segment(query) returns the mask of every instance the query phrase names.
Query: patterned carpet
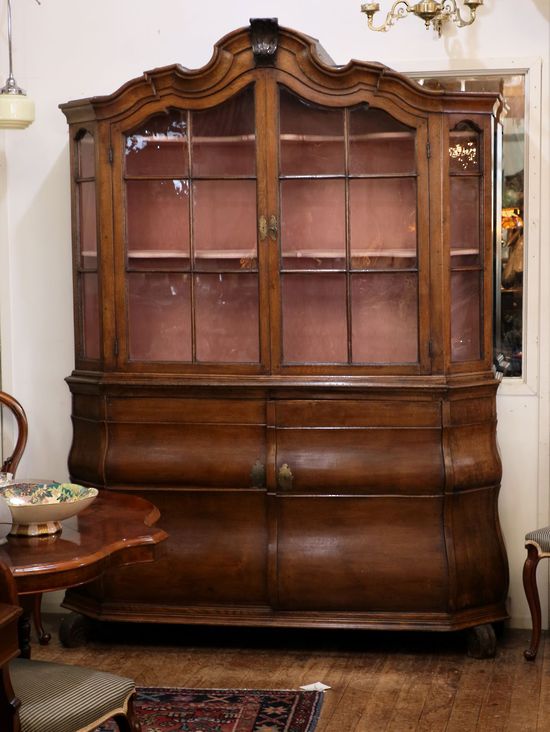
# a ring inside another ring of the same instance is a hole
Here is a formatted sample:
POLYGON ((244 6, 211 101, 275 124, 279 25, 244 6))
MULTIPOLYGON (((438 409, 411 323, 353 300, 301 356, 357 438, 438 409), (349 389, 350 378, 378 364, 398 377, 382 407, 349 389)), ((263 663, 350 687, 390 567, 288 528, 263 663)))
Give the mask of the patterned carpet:
MULTIPOLYGON (((136 708, 143 732, 314 732, 322 704, 323 693, 314 691, 270 690, 222 690, 138 687, 136 708)), ((96 732, 111 732, 117 729, 112 722, 100 726, 96 732)))

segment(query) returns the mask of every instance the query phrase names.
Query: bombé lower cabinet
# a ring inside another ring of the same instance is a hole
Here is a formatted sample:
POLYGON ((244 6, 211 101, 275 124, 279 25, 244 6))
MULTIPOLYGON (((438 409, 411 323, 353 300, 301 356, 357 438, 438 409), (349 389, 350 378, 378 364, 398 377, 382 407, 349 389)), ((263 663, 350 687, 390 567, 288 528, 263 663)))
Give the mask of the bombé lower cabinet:
POLYGON ((444 93, 426 89, 379 64, 358 62, 336 67, 314 40, 265 18, 223 37, 206 67, 191 71, 177 65, 149 71, 112 94, 62 104, 70 128, 72 185, 76 370, 66 379, 72 392, 74 436, 69 462, 72 480, 105 490, 132 491, 156 503, 169 536, 163 557, 153 564, 118 569, 96 583, 68 591, 64 605, 91 618, 176 623, 456 630, 470 627, 483 655, 495 651, 492 623, 506 618, 507 564, 497 513, 501 468, 496 442, 495 380, 492 368, 492 278, 496 152, 502 98, 490 93, 444 93))

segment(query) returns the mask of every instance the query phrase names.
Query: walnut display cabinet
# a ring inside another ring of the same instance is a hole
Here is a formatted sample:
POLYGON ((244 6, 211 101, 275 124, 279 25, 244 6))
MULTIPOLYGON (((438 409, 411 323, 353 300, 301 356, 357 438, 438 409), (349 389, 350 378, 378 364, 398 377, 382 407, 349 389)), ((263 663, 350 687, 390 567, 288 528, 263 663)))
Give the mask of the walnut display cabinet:
POLYGON ((496 443, 495 380, 492 368, 492 281, 496 136, 502 104, 497 94, 430 91, 380 64, 356 62, 336 67, 315 40, 262 18, 220 40, 209 64, 195 71, 176 65, 150 71, 111 94, 61 105, 70 125, 73 211, 76 367, 68 382, 72 393, 74 438, 69 461, 72 480, 106 490, 131 491, 157 504, 168 536, 164 557, 154 564, 117 570, 97 583, 67 592, 65 605, 90 618, 177 623, 453 630, 470 628, 486 654, 495 646, 491 623, 506 618, 507 564, 497 513, 501 467, 496 443))

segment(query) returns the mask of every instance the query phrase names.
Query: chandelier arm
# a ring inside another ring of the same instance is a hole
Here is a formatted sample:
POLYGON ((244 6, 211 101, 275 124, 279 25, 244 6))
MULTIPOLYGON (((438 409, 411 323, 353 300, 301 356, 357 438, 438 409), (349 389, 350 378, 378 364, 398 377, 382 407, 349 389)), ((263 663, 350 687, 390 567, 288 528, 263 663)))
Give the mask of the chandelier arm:
POLYGON ((379 9, 378 3, 367 3, 362 5, 361 8, 362 12, 366 13, 368 18, 368 26, 370 30, 386 32, 400 19, 406 17, 408 13, 412 12, 412 9, 407 0, 396 0, 387 14, 385 21, 380 25, 376 27, 373 22, 373 16, 379 9))
POLYGON ((468 8, 469 14, 469 18, 463 18, 461 14, 459 6, 457 4, 456 0, 444 0, 442 7, 442 11, 459 27, 463 27, 471 25, 474 21, 476 17, 476 8, 469 5, 468 8))

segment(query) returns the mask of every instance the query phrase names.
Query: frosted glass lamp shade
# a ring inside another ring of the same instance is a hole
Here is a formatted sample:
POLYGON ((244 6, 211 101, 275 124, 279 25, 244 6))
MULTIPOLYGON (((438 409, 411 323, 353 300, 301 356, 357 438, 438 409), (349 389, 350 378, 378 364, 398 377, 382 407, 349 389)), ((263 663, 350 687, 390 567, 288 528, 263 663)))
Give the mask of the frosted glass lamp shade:
POLYGON ((35 114, 34 102, 25 95, 18 93, 0 93, 0 128, 22 129, 28 126, 33 122, 35 114))

